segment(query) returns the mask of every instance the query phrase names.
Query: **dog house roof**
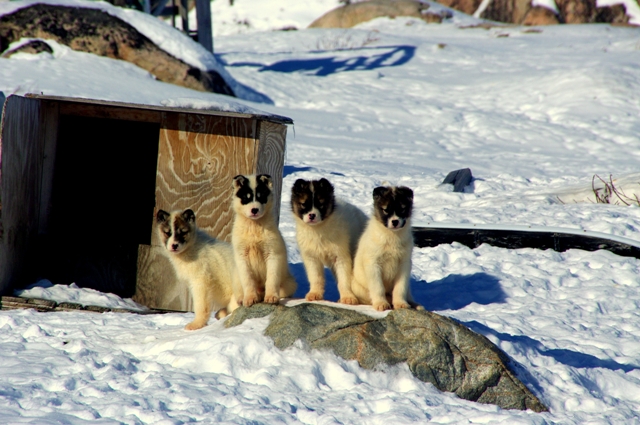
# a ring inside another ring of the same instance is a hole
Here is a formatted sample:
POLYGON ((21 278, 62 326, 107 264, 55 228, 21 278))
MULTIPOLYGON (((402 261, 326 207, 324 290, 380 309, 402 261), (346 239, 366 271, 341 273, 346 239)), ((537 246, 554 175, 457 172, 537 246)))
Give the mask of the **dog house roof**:
MULTIPOLYGON (((230 104, 227 106, 214 106, 204 103, 202 108, 185 106, 180 106, 180 101, 175 102, 177 106, 167 106, 148 104, 131 103, 115 101, 93 99, 73 97, 42 95, 43 94, 26 94, 25 97, 37 99, 66 102, 96 106, 105 106, 147 110, 147 111, 192 113, 204 115, 224 116, 240 118, 249 118, 282 124, 293 124, 293 119, 283 116, 264 112, 242 105, 242 108, 234 109, 230 104)), ((190 101, 183 101, 183 105, 189 105, 190 101)))

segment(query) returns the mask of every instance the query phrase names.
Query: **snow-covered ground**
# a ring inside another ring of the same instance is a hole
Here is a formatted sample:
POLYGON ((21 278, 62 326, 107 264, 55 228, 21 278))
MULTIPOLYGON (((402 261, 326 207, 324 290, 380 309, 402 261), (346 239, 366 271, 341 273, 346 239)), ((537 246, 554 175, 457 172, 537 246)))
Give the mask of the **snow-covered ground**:
MULTIPOLYGON (((31 92, 177 105, 224 105, 229 108, 254 108, 290 117, 296 122, 288 131, 284 186, 289 188, 296 178, 329 177, 340 195, 370 211, 372 188, 385 181, 412 187, 416 194, 415 221, 550 226, 596 231, 640 241, 640 207, 578 202, 591 186, 593 174, 621 179, 628 194, 640 187, 640 32, 636 29, 596 25, 525 28, 462 29, 475 20, 458 14, 441 25, 427 25, 414 19, 380 19, 351 30, 264 31, 289 26, 304 27, 338 1, 273 0, 271 10, 246 7, 250 0, 215 1, 211 5, 252 23, 226 26, 216 20, 214 28, 227 28, 214 39, 217 57, 234 79, 271 100, 260 104, 187 90, 155 81, 148 73, 126 63, 95 57, 54 44, 54 54, 18 55, 0 61, 0 90, 6 94, 31 92), (470 167, 476 180, 466 193, 457 193, 438 185, 449 171, 470 167)), ((192 314, 144 315, 0 311, 0 423, 65 424, 105 423, 146 424, 216 423, 275 424, 503 423, 508 424, 640 424, 640 259, 619 257, 608 252, 509 250, 484 245, 473 250, 457 244, 414 250, 412 287, 415 297, 429 309, 458 320, 493 341, 513 359, 519 377, 551 410, 546 414, 512 411, 461 400, 414 379, 405 366, 370 372, 326 352, 305 353, 299 346, 280 352, 261 334, 267 319, 253 320, 228 330, 215 320, 198 332, 183 331, 192 314)), ((21 294, 128 308, 132 303, 72 287, 49 287, 44 283, 21 294)), ((289 194, 284 191, 281 224, 301 297, 307 284, 294 236, 294 220, 288 212, 289 194)), ((185 58, 200 54, 184 38, 176 37, 185 58)), ((161 25, 154 27, 159 39, 173 39, 161 25)), ((329 283, 328 299, 337 299, 336 287, 329 283)))

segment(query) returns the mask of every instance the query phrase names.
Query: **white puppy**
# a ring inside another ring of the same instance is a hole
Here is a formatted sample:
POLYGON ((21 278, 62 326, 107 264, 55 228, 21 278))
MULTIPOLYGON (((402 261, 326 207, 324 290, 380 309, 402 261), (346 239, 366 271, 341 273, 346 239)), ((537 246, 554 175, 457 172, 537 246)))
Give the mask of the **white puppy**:
POLYGON ((230 244, 213 238, 196 227, 194 211, 188 209, 184 211, 177 211, 169 213, 160 209, 156 215, 156 225, 161 239, 167 251, 169 259, 178 277, 187 281, 193 301, 195 316, 194 320, 184 328, 190 330, 199 329, 207 325, 212 311, 217 311, 216 318, 223 318, 238 307, 237 300, 242 298, 242 290, 237 277, 232 248, 230 244))
POLYGON ((289 270, 285 242, 278 228, 273 210, 272 179, 268 174, 246 176, 238 175, 233 179, 234 195, 233 204, 235 215, 232 231, 232 242, 237 270, 244 292, 243 306, 248 307, 258 302, 277 303, 280 298, 289 297, 293 295, 297 287, 295 280, 289 270))
POLYGON ((413 193, 411 189, 402 186, 398 187, 384 186, 373 190, 374 211, 360 240, 354 261, 354 275, 352 285, 352 290, 362 304, 371 304, 376 310, 383 311, 391 308, 390 299, 394 309, 415 307, 419 309, 424 308, 414 303, 410 291, 411 259, 413 239, 410 221, 413 202, 413 193))
POLYGON ((323 300, 325 290, 324 266, 328 267, 336 279, 340 297, 339 302, 347 304, 357 304, 358 301, 351 289, 351 283, 353 271, 353 260, 359 239, 364 229, 367 219, 366 215, 358 208, 342 200, 335 198, 333 185, 327 179, 309 181, 298 179, 292 187, 291 204, 296 223, 296 236, 310 285, 310 289, 306 296, 307 301, 323 300))

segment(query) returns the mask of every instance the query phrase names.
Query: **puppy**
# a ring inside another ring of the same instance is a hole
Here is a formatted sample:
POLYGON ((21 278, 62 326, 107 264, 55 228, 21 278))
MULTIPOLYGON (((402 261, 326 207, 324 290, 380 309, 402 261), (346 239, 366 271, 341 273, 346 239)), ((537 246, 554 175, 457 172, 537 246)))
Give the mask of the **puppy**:
POLYGON ((292 187, 291 204, 296 223, 296 237, 310 285, 310 289, 306 296, 307 301, 323 300, 325 285, 324 266, 328 267, 336 279, 340 297, 339 302, 347 304, 357 304, 358 300, 350 289, 353 271, 353 260, 359 239, 366 225, 367 217, 361 210, 349 203, 335 198, 333 185, 327 179, 309 181, 298 179, 292 187))
POLYGON ((156 223, 159 235, 167 251, 169 259, 178 277, 187 281, 193 301, 195 316, 194 320, 184 328, 188 330, 195 330, 206 326, 212 312, 217 310, 216 318, 223 318, 238 307, 237 300, 242 298, 241 286, 238 279, 234 262, 233 251, 230 244, 213 238, 197 228, 195 213, 190 209, 169 213, 160 209, 156 215, 156 223))
POLYGON ((236 176, 233 180, 234 195, 233 204, 235 215, 232 231, 232 243, 238 275, 244 291, 243 305, 248 307, 260 301, 264 292, 263 302, 276 304, 280 298, 289 297, 293 295, 297 287, 296 283, 288 268, 287 253, 284 240, 278 228, 273 210, 272 180, 269 175, 261 174, 260 175, 236 176))
POLYGON ((410 221, 413 202, 413 191, 406 187, 383 186, 375 188, 373 192, 374 209, 373 216, 369 221, 360 239, 354 261, 354 270, 352 290, 361 303, 373 305, 376 310, 381 311, 391 309, 388 297, 395 309, 415 307, 419 309, 424 308, 414 303, 410 291, 411 257, 413 245, 413 239, 410 221))

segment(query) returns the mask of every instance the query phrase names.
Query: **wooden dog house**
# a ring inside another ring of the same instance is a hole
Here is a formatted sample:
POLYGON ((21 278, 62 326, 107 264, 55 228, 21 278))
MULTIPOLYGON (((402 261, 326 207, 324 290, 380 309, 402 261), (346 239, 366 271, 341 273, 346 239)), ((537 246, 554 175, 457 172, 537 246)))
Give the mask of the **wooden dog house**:
POLYGON ((232 178, 238 174, 267 173, 273 177, 276 206, 280 204, 286 133, 290 118, 274 115, 188 109, 39 95, 13 96, 6 98, 0 137, 0 294, 45 277, 55 283, 71 283, 128 297, 150 307, 189 311, 191 307, 186 286, 177 280, 155 234, 153 221, 157 210, 194 209, 199 227, 222 240, 229 240, 232 221, 232 178))

